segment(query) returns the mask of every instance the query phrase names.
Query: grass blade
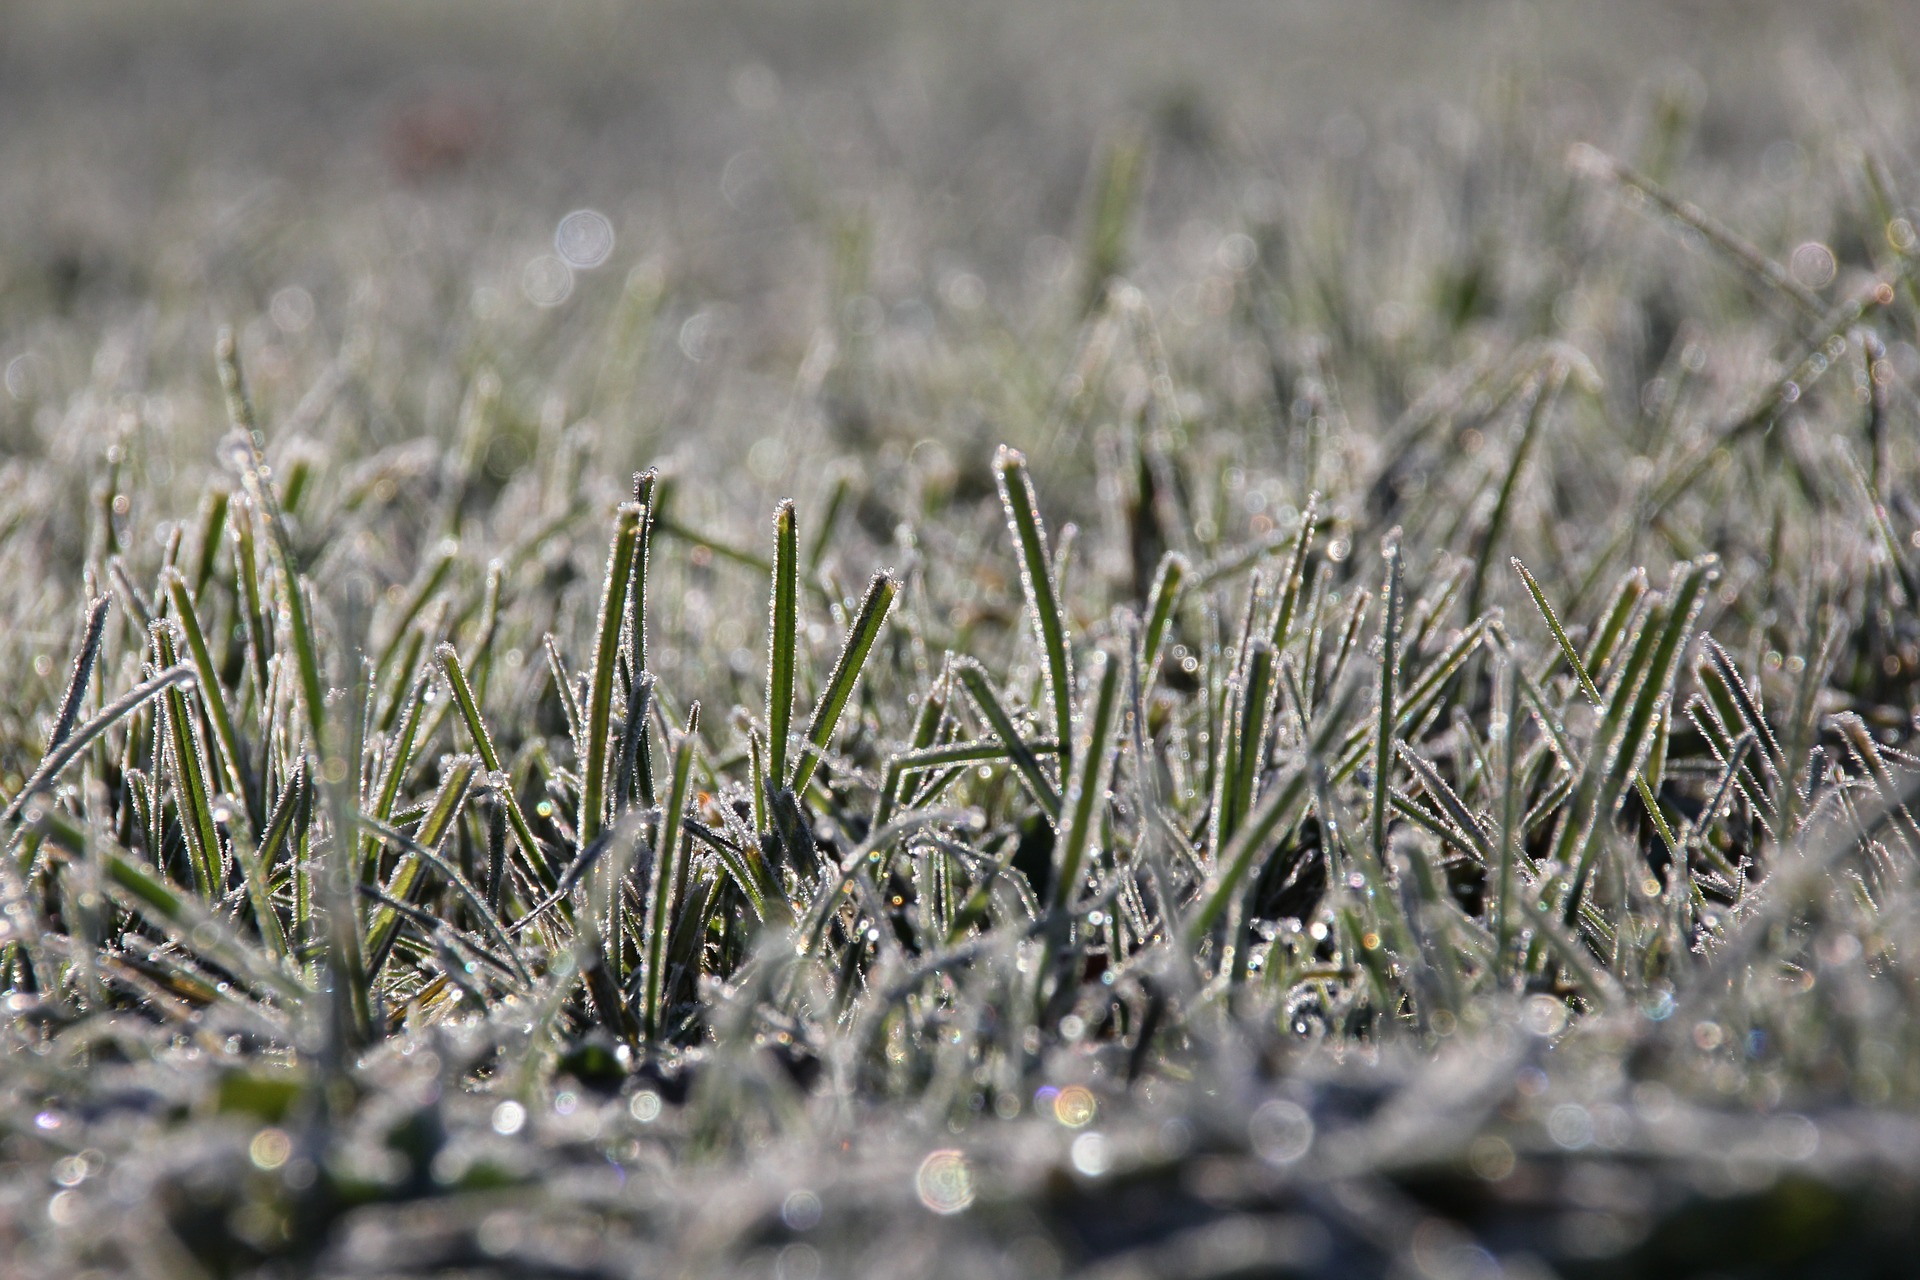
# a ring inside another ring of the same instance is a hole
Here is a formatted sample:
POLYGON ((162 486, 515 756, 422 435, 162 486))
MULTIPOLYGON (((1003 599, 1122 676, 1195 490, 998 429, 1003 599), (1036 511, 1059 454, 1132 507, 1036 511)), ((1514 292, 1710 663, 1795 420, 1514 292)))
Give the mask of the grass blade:
POLYGON ((51 786, 55 779, 97 738, 118 722, 139 709, 149 700, 197 677, 191 665, 181 664, 169 667, 120 696, 73 732, 57 747, 49 751, 0 816, 0 821, 9 824, 18 821, 27 800, 51 786))
POLYGON ((1107 796, 1115 755, 1109 748, 1116 731, 1116 712, 1122 663, 1103 650, 1096 653, 1089 679, 1093 685, 1080 719, 1084 734, 1076 745, 1072 775, 1063 804, 1065 824, 1056 846, 1052 904, 1054 911, 1067 911, 1076 899, 1087 851, 1107 796))
POLYGON ((840 656, 812 714, 801 758, 795 767, 789 788, 798 796, 803 796, 835 729, 889 613, 899 586, 888 573, 875 573, 849 631, 840 656))
POLYGON ((637 503, 624 503, 616 514, 605 582, 602 591, 590 691, 583 730, 585 758, 576 831, 579 848, 584 850, 599 834, 607 817, 606 785, 609 755, 613 745, 610 732, 616 668, 622 630, 627 624, 626 603, 632 583, 644 512, 637 503))
POLYGON ((676 736, 672 754, 672 772, 664 814, 655 832, 655 850, 642 937, 643 955, 643 1032, 649 1046, 657 1046, 663 1029, 667 950, 673 923, 685 838, 682 828, 686 813, 692 762, 696 747, 699 705, 690 705, 686 731, 676 736))
MULTIPOLYGON (((455 703, 477 752, 490 775, 505 775, 500 758, 478 708, 458 654, 451 644, 443 643, 435 650, 455 703)), ((521 851, 523 868, 540 892, 552 892, 556 879, 542 848, 535 839, 510 782, 497 788, 506 806, 508 821, 521 851)))
POLYGON ((1061 797, 1040 765, 1036 752, 1023 738, 995 692, 984 669, 971 658, 958 658, 953 663, 953 670, 972 701, 998 738, 1018 773, 1051 822, 1057 825, 1061 812, 1061 797))
POLYGON ((775 551, 770 602, 769 651, 766 722, 768 727, 769 777, 779 780, 788 776, 789 739, 794 699, 798 622, 798 547, 793 503, 783 500, 775 514, 775 551))
POLYGON ((1150 683, 1158 667, 1159 656, 1179 602, 1180 591, 1190 568, 1185 557, 1176 552, 1169 552, 1162 560, 1156 573, 1147 605, 1147 622, 1142 632, 1140 663, 1144 678, 1150 683))
MULTIPOLYGON (((1056 740, 1063 744, 1063 752, 1073 739, 1072 705, 1073 685, 1066 622, 1058 597, 1056 582, 1046 545, 1045 532, 1024 455, 1004 445, 996 453, 994 469, 1008 525, 1020 555, 1022 583, 1034 632, 1045 662, 1048 692, 1054 712, 1056 740)), ((1063 754, 1062 769, 1071 763, 1063 754)))

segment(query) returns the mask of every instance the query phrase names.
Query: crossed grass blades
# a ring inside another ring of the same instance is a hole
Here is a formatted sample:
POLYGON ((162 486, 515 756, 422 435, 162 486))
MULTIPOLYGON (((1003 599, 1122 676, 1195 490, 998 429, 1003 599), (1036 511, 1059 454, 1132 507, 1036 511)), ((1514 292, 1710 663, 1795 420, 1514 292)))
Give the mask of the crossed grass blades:
MULTIPOLYGON (((564 497, 500 559, 476 565, 450 540, 479 491, 453 474, 414 582, 377 595, 327 529, 314 463, 274 466, 230 337, 217 350, 238 488, 213 490, 145 577, 110 517, 68 684, 38 758, 5 810, 3 969, 16 1038, 110 1060, 152 1027, 230 1064, 221 1103, 284 1126, 253 1163, 289 1172, 249 1225, 139 1239, 218 1269, 321 1246, 340 1212, 381 1199, 484 1192, 513 1176, 481 1159, 456 1160, 429 1107, 369 1162, 340 1154, 385 1046, 439 1043, 455 1086, 490 1094, 494 1129, 510 1134, 558 1078, 682 1109, 680 1159, 722 1158, 772 1134, 897 1107, 958 1132, 979 1113, 1017 1114, 1072 1054, 1107 1095, 1227 1080, 1269 1162, 1290 1168, 1312 1148, 1307 1110, 1258 1108, 1277 1066, 1310 1049, 1427 1052, 1513 1023, 1555 1036, 1570 1018, 1662 1062, 1673 1081, 1773 1104, 1792 1089, 1911 1099, 1915 1080, 1862 1048, 1915 1039, 1899 955, 1913 934, 1913 760, 1885 740, 1912 682, 1913 512, 1889 499, 1911 452, 1888 447, 1884 333, 1913 325, 1911 244, 1836 307, 1641 173, 1583 152, 1582 169, 1678 218, 1795 315, 1786 358, 1740 413, 1675 445, 1638 490, 1622 535, 1573 553, 1518 523, 1530 463, 1572 419, 1594 434, 1607 409, 1584 355, 1538 342, 1443 379, 1390 430, 1396 453, 1442 473, 1415 487, 1390 468, 1350 506, 1314 496, 1237 542, 1208 514, 1223 482, 1158 392, 1103 447, 1098 533, 1053 533, 1025 457, 1003 447, 990 463, 1006 533, 943 541, 957 565, 899 535, 900 568, 853 592, 826 564, 847 481, 802 554, 803 514, 781 503, 764 548, 703 535, 675 512, 669 479, 645 471, 613 512, 586 650, 571 655, 537 552, 581 527, 564 497), (669 679, 652 661, 690 583, 725 573, 770 577, 764 670, 669 679), (1737 460, 1770 449, 1775 555, 1729 573, 1698 536, 1698 510, 1767 470, 1737 460), (1779 549, 1837 504, 1865 550, 1843 587, 1806 588, 1779 549), (939 579, 954 572, 1017 581, 1017 609, 962 618, 939 579), (1813 407, 1836 427, 1822 463, 1776 445, 1813 407), (1508 441, 1492 463, 1435 457, 1469 430, 1508 441), (1666 542, 1668 569, 1632 563, 1646 529, 1666 542), (1810 996, 1813 975, 1839 971, 1854 997, 1810 996)), ((1130 346, 1152 370, 1165 358, 1136 293, 1121 286, 1090 298, 1079 386, 1130 346)), ((1112 273, 1110 228, 1097 237, 1091 274, 1112 273)), ((1082 1173, 1104 1173, 1107 1149, 1074 1149, 1082 1173)))

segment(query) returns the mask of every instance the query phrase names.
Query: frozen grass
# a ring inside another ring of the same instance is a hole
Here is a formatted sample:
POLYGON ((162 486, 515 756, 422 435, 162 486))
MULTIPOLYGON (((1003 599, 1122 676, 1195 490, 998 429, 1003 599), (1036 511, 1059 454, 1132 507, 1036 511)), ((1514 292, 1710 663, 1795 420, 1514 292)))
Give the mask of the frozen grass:
POLYGON ((0 471, 17 695, 0 706, 7 1057, 0 1069, 0 1242, 25 1274, 895 1275, 1898 1274, 1920 1216, 1914 716, 1920 689, 1915 173, 1898 137, 1831 136, 1778 224, 1745 228, 1691 205, 1684 93, 1635 140, 1636 166, 1499 116, 1425 154, 1410 144, 1250 199, 1191 271, 1131 249, 1156 133, 1117 132, 1093 162, 1077 260, 1013 321, 953 287, 925 324, 874 322, 857 227, 789 418, 773 430, 796 502, 744 518, 743 460, 722 441, 681 445, 629 482, 612 415, 643 401, 648 373, 622 345, 679 343, 650 277, 527 355, 481 344, 451 365, 422 337, 417 374, 462 387, 454 439, 380 447, 367 425, 386 361, 370 338, 342 350, 300 404, 256 414, 243 340, 209 351, 230 426, 214 467, 176 457, 136 395, 97 448, 47 440, 98 403, 8 424, 41 444, 0 471), (593 368, 599 430, 542 409, 539 363, 557 345, 593 368), (72 631, 69 678, 25 665, 61 627, 72 631))

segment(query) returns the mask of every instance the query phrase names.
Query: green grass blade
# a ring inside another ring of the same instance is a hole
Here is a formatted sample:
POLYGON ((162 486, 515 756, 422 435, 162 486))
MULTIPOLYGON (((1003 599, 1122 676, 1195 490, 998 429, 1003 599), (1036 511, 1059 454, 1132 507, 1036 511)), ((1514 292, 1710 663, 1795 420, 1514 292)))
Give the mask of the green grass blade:
POLYGON ((181 664, 165 669, 108 704, 73 732, 56 748, 49 751, 0 816, 0 822, 10 824, 18 821, 27 799, 50 787, 60 775, 95 739, 153 698, 197 678, 191 665, 181 664))
POLYGON ((1061 797, 1040 765, 1037 755, 1021 735, 993 688, 984 668, 970 658, 955 659, 953 670, 976 707, 1000 741, 1016 770, 1050 821, 1057 825, 1061 812, 1061 797))
POLYGON ((803 795, 842 715, 896 597, 899 585, 889 574, 875 573, 848 633, 839 658, 812 714, 802 755, 794 768, 790 788, 798 797, 803 795))
POLYGON ((274 651, 273 635, 267 621, 264 602, 269 592, 263 590, 253 522, 254 503, 243 494, 234 499, 229 524, 232 540, 237 599, 246 642, 256 706, 263 721, 267 718, 270 682, 269 661, 274 651))
POLYGON ((1378 705, 1374 755, 1373 799, 1371 811, 1371 844, 1373 855, 1384 864, 1388 857, 1387 828, 1390 815, 1389 778, 1393 757, 1397 715, 1395 703, 1399 670, 1399 638, 1401 582, 1401 558, 1397 534, 1390 534, 1384 553, 1386 565, 1382 596, 1383 614, 1380 627, 1381 653, 1378 681, 1378 705))
MULTIPOLYGON (((1009 528, 1020 555, 1022 584, 1035 637, 1045 661, 1047 687, 1054 713, 1056 739, 1065 747, 1073 738, 1072 696, 1073 684, 1066 622, 1046 545, 1045 532, 1024 455, 1003 445, 996 453, 994 469, 1009 528)), ((1063 756, 1062 767, 1069 767, 1071 761, 1063 756)))
POLYGON ((161 575, 171 602, 173 615, 185 638, 189 656, 197 672, 197 691, 206 710, 229 786, 245 806, 249 825, 256 831, 264 818, 262 799, 250 776, 250 772, 214 662, 184 577, 170 568, 161 575))
POLYGON ((1176 552, 1169 552, 1162 558, 1154 579, 1147 606, 1147 622, 1142 631, 1140 663, 1144 678, 1150 683, 1158 667, 1159 658, 1178 604, 1182 586, 1191 569, 1185 557, 1176 552))
POLYGON ((644 992, 642 1026, 649 1046, 658 1044, 663 1028, 668 940, 673 927, 685 838, 682 826, 687 810, 692 762, 697 745, 698 703, 690 705, 686 731, 678 735, 672 749, 672 771, 664 814, 655 833, 655 850, 642 937, 644 992))
POLYGON ((111 598, 102 596, 89 601, 83 625, 81 642, 70 670, 69 679, 47 741, 47 751, 53 751, 59 748, 72 731, 80 713, 88 687, 91 682, 103 639, 111 598))
POLYGON ((233 425, 244 433, 247 448, 245 473, 249 491, 268 527, 270 549, 279 573, 280 595, 304 709, 316 752, 324 759, 328 756, 325 729, 325 687, 305 591, 265 455, 265 443, 246 391, 232 331, 223 327, 216 340, 217 362, 233 425))
MULTIPOLYGON (((222 847, 213 819, 211 795, 203 766, 197 727, 185 697, 179 686, 167 690, 163 697, 167 737, 167 759, 171 769, 181 824, 191 853, 196 885, 205 901, 216 902, 225 894, 226 880, 222 847)), ((151 635, 159 667, 166 669, 178 664, 171 622, 156 621, 151 635)))
MULTIPOLYGON (((441 786, 413 838, 426 849, 437 849, 454 825, 464 807, 478 769, 478 756, 464 755, 449 760, 441 786)), ((367 931, 366 968, 369 982, 377 980, 388 959, 403 919, 398 911, 386 905, 374 914, 367 931)), ((384 896, 410 905, 422 883, 423 862, 416 854, 404 854, 383 889, 384 896)))
POLYGON ((776 780, 788 777, 789 740, 795 692, 798 622, 798 547, 793 502, 783 500, 775 514, 775 550, 770 601, 769 648, 766 721, 768 728, 769 776, 776 780))
POLYGON ((1065 823, 1056 845, 1052 903, 1054 911, 1067 911, 1076 899, 1088 849, 1105 804, 1116 753, 1109 748, 1116 732, 1116 714, 1122 662, 1103 650, 1097 651, 1089 678, 1092 687, 1080 719, 1083 733, 1073 755, 1074 767, 1063 804, 1065 823))
MULTIPOLYGON (((1294 828, 1312 791, 1310 772, 1305 763, 1294 763, 1265 790, 1225 849, 1220 851, 1195 908, 1184 924, 1184 937, 1189 947, 1197 947, 1226 916, 1258 860, 1270 856, 1280 835, 1294 828)), ((1353 696, 1353 687, 1346 684, 1318 717, 1308 757, 1318 757, 1329 748, 1353 696)))
POLYGON ((1287 569, 1281 583, 1279 602, 1271 634, 1271 643, 1276 653, 1284 654, 1291 637, 1305 580, 1305 569, 1312 544, 1317 518, 1318 493, 1311 493, 1308 497, 1287 569))
MULTIPOLYGON (((490 775, 502 775, 506 772, 479 710, 458 654, 451 644, 442 643, 435 652, 447 679, 452 697, 477 752, 490 775)), ((510 783, 499 788, 506 805, 508 820, 521 852, 523 867, 534 885, 543 893, 553 891, 556 881, 543 849, 536 840, 510 783)))
POLYGON ((1216 854, 1229 842, 1251 806, 1258 776, 1265 758, 1276 683, 1275 649, 1264 638, 1251 641, 1244 669, 1235 677, 1231 701, 1232 713, 1227 720, 1209 846, 1216 854))
POLYGON ((613 747, 610 732, 617 662, 622 630, 627 624, 626 604, 632 581, 645 510, 636 503, 624 503, 617 512, 601 600, 583 743, 585 758, 576 831, 579 848, 583 850, 599 835, 607 816, 606 787, 609 755, 613 747))

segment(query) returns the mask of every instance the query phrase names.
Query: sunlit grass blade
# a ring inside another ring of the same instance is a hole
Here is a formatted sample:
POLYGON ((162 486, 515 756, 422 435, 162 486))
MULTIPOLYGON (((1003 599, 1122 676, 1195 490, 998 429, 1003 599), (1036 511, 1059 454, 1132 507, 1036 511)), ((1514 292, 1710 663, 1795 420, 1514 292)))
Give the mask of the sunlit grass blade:
POLYGON ((1252 640, 1243 669, 1233 678, 1215 787, 1209 847, 1216 854, 1226 846, 1250 809, 1258 776, 1265 761, 1276 680, 1275 648, 1264 639, 1252 640))
POLYGON ((642 805, 650 808, 653 802, 651 771, 647 766, 650 756, 647 722, 651 713, 654 677, 642 670, 627 693, 626 718, 622 727, 619 757, 615 780, 615 813, 621 813, 634 803, 636 795, 642 805))
POLYGON ((784 500, 775 513, 775 544, 769 612, 769 649, 766 718, 768 737, 768 777, 782 781, 789 775, 788 757, 795 689, 798 622, 798 547, 793 502, 784 500))
POLYGON ((219 551, 224 540, 231 499, 230 491, 222 487, 209 489, 202 503, 192 588, 196 597, 204 592, 212 580, 219 561, 219 551))
POLYGON ((1000 741, 1016 771, 1050 820, 1057 824, 1061 811, 1061 799, 1057 789, 1040 765, 1037 755, 1022 736, 994 690, 984 668, 969 657, 954 660, 953 670, 975 706, 1000 741))
MULTIPOLYGON (((478 708, 458 654, 451 644, 442 643, 436 652, 455 704, 478 754, 490 775, 505 775, 499 755, 478 708)), ((523 866, 533 885, 543 892, 551 892, 556 883, 553 868, 549 866, 544 850, 534 836, 512 788, 510 784, 498 788, 507 810, 507 818, 520 849, 523 866)))
POLYGON ((1396 743, 1397 753, 1419 780, 1421 788, 1434 802, 1459 834, 1467 850, 1484 866, 1491 868, 1497 865, 1497 856, 1491 845, 1491 838, 1479 816, 1468 809, 1432 762, 1402 740, 1396 743))
MULTIPOLYGON (((189 847, 196 884, 204 901, 215 902, 224 894, 226 882, 222 844, 215 829, 209 788, 205 777, 197 727, 181 688, 173 687, 163 694, 167 737, 167 756, 183 831, 189 847)), ((164 669, 177 665, 172 623, 156 622, 151 636, 159 668, 164 669)))
MULTIPOLYGON (((1219 923, 1223 922, 1258 859, 1270 856, 1280 835, 1293 829, 1311 796, 1312 780, 1306 763, 1291 764, 1266 788, 1229 844, 1216 855, 1212 871, 1184 925, 1184 938, 1189 947, 1197 947, 1219 923)), ((1342 686, 1318 716, 1308 758, 1320 756, 1330 745, 1355 694, 1352 684, 1342 686)))
POLYGON ((274 652, 273 635, 268 623, 264 603, 270 592, 263 590, 253 522, 254 503, 242 493, 232 501, 229 525, 233 546, 233 558, 237 603, 243 629, 256 706, 263 721, 267 717, 270 680, 268 664, 274 652))
POLYGON ((1078 894, 1088 850, 1105 804, 1116 753, 1110 747, 1115 736, 1121 662, 1103 650, 1096 653, 1092 670, 1088 674, 1091 689, 1079 720, 1083 732, 1074 752, 1072 774, 1063 803, 1064 824, 1054 853, 1055 865, 1051 897, 1054 911, 1064 911, 1072 905, 1078 894))
POLYGON ((50 787, 54 781, 95 739, 156 696, 194 680, 196 676, 192 665, 180 664, 167 668, 113 700, 67 736, 61 744, 48 752, 0 816, 0 822, 11 823, 18 820, 28 799, 50 787))
POLYGON ((1784 797, 1780 794, 1793 772, 1792 766, 1783 753, 1760 705, 1757 692, 1744 681, 1732 656, 1712 636, 1704 637, 1701 645, 1704 661, 1701 671, 1701 683, 1728 728, 1752 733, 1763 748, 1762 756, 1774 793, 1772 807, 1778 812, 1784 797))
MULTIPOLYGON (((1607 712, 1609 704, 1595 684, 1585 662, 1579 654, 1536 580, 1516 557, 1512 563, 1546 622, 1565 660, 1575 676, 1582 692, 1597 711, 1607 712)), ((1646 812, 1664 841, 1670 856, 1678 856, 1678 845, 1669 821, 1645 775, 1636 769, 1632 779, 1639 793, 1646 812)), ((1629 584, 1623 584, 1619 602, 1611 613, 1624 616, 1637 603, 1638 597, 1629 584)), ((1631 693, 1627 681, 1631 672, 1625 672, 1617 687, 1617 697, 1631 693)), ((1613 619, 1610 615, 1608 626, 1612 627, 1613 619)))
POLYGON ((184 577, 170 568, 161 576, 171 602, 173 616, 185 639, 189 656, 197 672, 197 690, 208 715, 228 785, 245 806, 249 824, 256 829, 264 819, 263 802, 254 783, 214 662, 184 577))
POLYGON ((232 422, 243 434, 245 442, 245 473, 249 493, 267 524, 269 546, 279 574, 280 600, 309 731, 318 755, 328 756, 325 728, 325 683, 322 676, 317 643, 303 582, 265 455, 265 441, 257 422, 240 369, 237 349, 231 329, 221 328, 216 341, 217 363, 232 422))
POLYGON ((658 1044, 663 1028, 669 934, 673 927, 685 838, 682 826, 687 809, 692 764, 697 742, 698 703, 689 707, 687 730, 677 736, 672 748, 672 770, 664 812, 654 834, 654 853, 642 937, 643 961, 642 1028, 649 1045, 658 1044))
MULTIPOLYGON (((449 761, 440 787, 412 839, 425 848, 437 849, 462 812, 479 764, 477 756, 465 755, 449 761)), ((366 967, 369 981, 377 980, 387 960, 401 923, 401 915, 391 907, 384 907, 373 915, 367 930, 366 967)), ((404 854, 381 892, 399 903, 411 904, 421 883, 423 862, 416 854, 404 854)))
POLYGON ((637 503, 625 503, 617 512, 601 599, 589 695, 583 730, 584 760, 578 820, 576 826, 579 847, 584 850, 598 835, 607 817, 606 787, 609 755, 613 747, 610 730, 615 688, 615 677, 622 630, 627 624, 627 597, 632 584, 644 512, 637 503))
POLYGON ((1280 594, 1271 634, 1271 644, 1277 654, 1284 654, 1291 638, 1305 581, 1305 569, 1311 549, 1317 519, 1318 493, 1309 493, 1286 571, 1280 585, 1280 594))
POLYGON ((1609 603, 1602 613, 1604 621, 1594 634, 1582 661, 1592 683, 1597 683, 1605 674, 1607 666, 1622 638, 1626 636, 1648 589, 1645 569, 1636 568, 1623 577, 1609 603))
POLYGON ((1162 560, 1156 573, 1147 605, 1146 622, 1141 634, 1141 665, 1144 677, 1150 682, 1157 669, 1161 653, 1180 599, 1181 590, 1189 571, 1188 561, 1177 552, 1169 552, 1162 560))
MULTIPOLYGON (((1565 920, 1574 920, 1588 883, 1603 834, 1628 783, 1636 777, 1659 706, 1669 697, 1679 658, 1690 635, 1708 584, 1717 574, 1717 562, 1709 556, 1676 568, 1676 581, 1667 600, 1656 606, 1617 681, 1611 698, 1602 703, 1602 725, 1556 842, 1554 857, 1570 874, 1560 906, 1565 920)), ((1671 850, 1677 848, 1668 829, 1662 833, 1671 850)), ((1657 804, 1649 804, 1650 815, 1657 810, 1657 804)), ((1590 679, 1583 687, 1593 693, 1590 679)), ((1571 654, 1570 641, 1562 645, 1571 654)))
POLYGON ((889 613, 899 587, 891 574, 875 573, 851 625, 841 653, 812 714, 800 760, 796 763, 789 788, 798 796, 803 795, 827 747, 889 613))
MULTIPOLYGON (((1045 532, 1024 455, 1003 445, 995 455, 994 469, 1009 528, 1020 556, 1021 578, 1032 627, 1045 664, 1047 692, 1053 709, 1056 740, 1069 745, 1073 736, 1072 713, 1073 682, 1067 628, 1046 543, 1045 532)), ((1063 755, 1062 768, 1068 767, 1071 761, 1063 755)))
POLYGON ((1371 809, 1371 844, 1374 856, 1384 863, 1387 858, 1387 827, 1390 814, 1389 781, 1398 718, 1396 704, 1400 640, 1401 555, 1396 532, 1390 535, 1384 553, 1386 568, 1382 591, 1381 648, 1374 753, 1373 799, 1371 809))
POLYGON ((47 740, 47 751, 57 750, 73 730, 82 708, 88 687, 92 680, 104 635, 111 599, 103 596, 89 601, 82 629, 81 641, 70 670, 69 679, 47 740))

